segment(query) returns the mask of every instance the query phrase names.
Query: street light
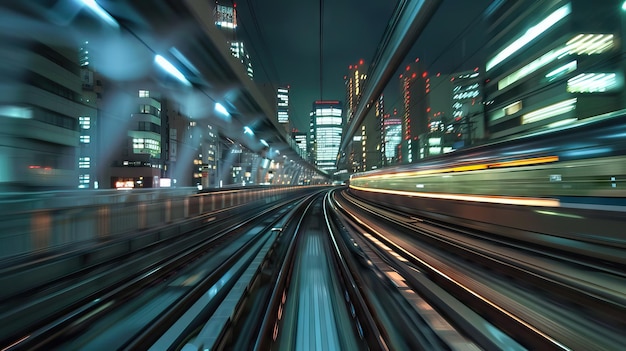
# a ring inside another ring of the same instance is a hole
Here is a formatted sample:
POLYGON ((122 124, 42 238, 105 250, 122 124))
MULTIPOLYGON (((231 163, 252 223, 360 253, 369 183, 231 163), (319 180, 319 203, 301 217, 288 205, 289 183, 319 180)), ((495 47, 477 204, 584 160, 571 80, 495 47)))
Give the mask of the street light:
POLYGON ((229 113, 227 110, 221 103, 217 102, 215 105, 215 111, 216 111, 221 114, 227 117, 231 115, 229 113))
POLYGON ((94 0, 82 0, 82 3, 86 6, 93 12, 110 25, 116 28, 120 28, 116 20, 105 10, 94 0))
POLYGON ((162 56, 157 54, 154 59, 157 64, 166 71, 184 84, 188 86, 191 86, 191 84, 179 70, 166 59, 162 56))

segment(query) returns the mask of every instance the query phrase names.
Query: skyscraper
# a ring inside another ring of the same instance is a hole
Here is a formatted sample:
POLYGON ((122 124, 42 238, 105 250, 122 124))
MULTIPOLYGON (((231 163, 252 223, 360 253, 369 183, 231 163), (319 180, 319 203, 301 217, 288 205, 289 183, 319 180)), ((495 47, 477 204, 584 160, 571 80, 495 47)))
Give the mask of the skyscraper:
POLYGON ((404 72, 399 76, 401 87, 403 103, 402 130, 403 138, 399 160, 403 164, 415 162, 419 157, 418 153, 419 147, 419 135, 426 133, 428 130, 428 123, 427 108, 428 104, 426 95, 429 91, 429 85, 426 81, 428 74, 422 68, 418 58, 415 62, 406 66, 404 72))
POLYGON ((402 141, 402 121, 398 114, 396 109, 394 109, 393 114, 388 113, 384 115, 383 124, 383 134, 384 156, 383 165, 391 165, 397 163, 399 154, 398 148, 402 141))
POLYGON ((458 125, 457 134, 460 133, 464 144, 471 144, 476 140, 480 140, 484 138, 484 114, 482 92, 482 76, 476 67, 474 70, 455 73, 451 75, 450 80, 452 84, 452 116, 458 125))
POLYGON ((312 156, 315 163, 318 168, 332 175, 337 169, 336 164, 340 143, 341 145, 343 119, 342 116, 342 104, 335 100, 331 101, 319 100, 313 103, 313 107, 311 113, 311 135, 310 144, 312 147, 312 156))
MULTIPOLYGON (((382 165, 382 160, 384 151, 382 141, 383 97, 379 96, 373 107, 365 117, 358 129, 358 132, 353 137, 347 148, 343 166, 353 173, 374 169, 382 165)), ((344 76, 344 81, 346 92, 346 121, 343 132, 345 134, 350 123, 355 116, 357 107, 362 94, 362 89, 367 77, 366 68, 364 64, 364 60, 360 59, 358 63, 349 66, 348 74, 344 76)))
POLYGON ((214 18, 216 26, 223 32, 227 39, 232 55, 240 61, 245 68, 248 76, 253 79, 254 74, 251 60, 243 42, 237 39, 237 17, 236 4, 232 6, 221 4, 217 0, 214 12, 214 18))
POLYGON ((297 150, 300 156, 304 159, 306 159, 307 151, 307 133, 301 132, 295 129, 293 129, 291 134, 292 138, 298 147, 297 150))
POLYGON ((277 88, 277 116, 278 122, 282 125, 288 125, 290 120, 289 117, 289 86, 284 86, 286 87, 281 87, 277 88))
POLYGON ((94 72, 90 65, 89 42, 85 40, 79 49, 79 56, 80 74, 82 81, 82 88, 83 102, 93 108, 90 113, 86 113, 78 117, 79 119, 79 133, 80 131, 78 153, 79 157, 78 166, 79 171, 78 188, 80 189, 99 188, 98 178, 96 172, 98 168, 98 158, 97 156, 99 143, 97 130, 98 126, 97 121, 97 96, 94 72))

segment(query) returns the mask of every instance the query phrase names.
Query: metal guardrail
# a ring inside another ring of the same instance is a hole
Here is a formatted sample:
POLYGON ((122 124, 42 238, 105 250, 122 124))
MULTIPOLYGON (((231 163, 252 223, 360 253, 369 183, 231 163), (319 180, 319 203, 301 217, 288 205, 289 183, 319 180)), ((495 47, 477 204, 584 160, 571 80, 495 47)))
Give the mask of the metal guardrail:
POLYGON ((71 191, 28 193, 8 193, 0 194, 0 260, 14 256, 55 250, 67 245, 85 242, 111 239, 117 236, 135 231, 150 229, 201 214, 258 200, 274 201, 300 187, 262 187, 249 189, 227 189, 202 194, 198 194, 196 188, 129 190, 131 191, 71 191))

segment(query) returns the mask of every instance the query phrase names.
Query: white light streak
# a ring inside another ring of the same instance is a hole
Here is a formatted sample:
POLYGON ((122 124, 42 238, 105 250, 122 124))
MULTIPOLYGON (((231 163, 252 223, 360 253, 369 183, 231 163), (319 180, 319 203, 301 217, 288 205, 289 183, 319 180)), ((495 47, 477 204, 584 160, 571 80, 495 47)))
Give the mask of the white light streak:
POLYGON ((157 64, 163 68, 163 69, 176 78, 184 84, 188 86, 191 86, 191 84, 179 70, 166 59, 162 56, 157 54, 154 59, 157 64))

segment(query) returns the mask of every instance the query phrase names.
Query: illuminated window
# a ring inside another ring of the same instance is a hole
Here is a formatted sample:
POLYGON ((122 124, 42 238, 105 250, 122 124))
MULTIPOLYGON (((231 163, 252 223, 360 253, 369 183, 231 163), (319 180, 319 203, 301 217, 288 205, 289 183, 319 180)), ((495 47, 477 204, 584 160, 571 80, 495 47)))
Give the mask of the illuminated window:
POLYGON ((82 129, 90 129, 90 117, 88 116, 80 116, 79 119, 79 124, 82 129))
POLYGON ((566 43, 569 54, 583 55, 584 54, 588 55, 606 52, 614 47, 614 34, 578 34, 566 43))
POLYGON ((559 58, 563 55, 567 53, 567 48, 561 48, 552 50, 533 61, 509 75, 504 78, 498 82, 498 88, 499 90, 503 89, 516 82, 524 78, 559 58))
POLYGON ((577 67, 577 61, 573 60, 549 72, 544 76, 549 79, 548 80, 548 81, 552 81, 564 75, 574 71, 577 67))
POLYGON ((535 122, 539 121, 563 114, 574 110, 576 105, 577 98, 573 98, 556 103, 539 109, 526 114, 522 116, 522 124, 526 124, 535 122))
POLYGON ((149 91, 147 90, 139 90, 139 97, 149 97, 149 91))
POLYGON ((90 157, 80 157, 79 160, 79 168, 84 168, 82 169, 89 168, 90 168, 90 157))
POLYGON ((622 85, 618 80, 616 73, 583 73, 571 78, 567 82, 567 91, 571 93, 594 93, 612 91, 618 89, 622 85))
POLYGON ((90 143, 90 136, 88 135, 81 135, 80 138, 80 142, 86 144, 90 143))
POLYGON ((517 101, 517 102, 511 104, 503 108, 504 114, 505 115, 511 115, 516 113, 522 109, 522 103, 521 101, 517 101))

